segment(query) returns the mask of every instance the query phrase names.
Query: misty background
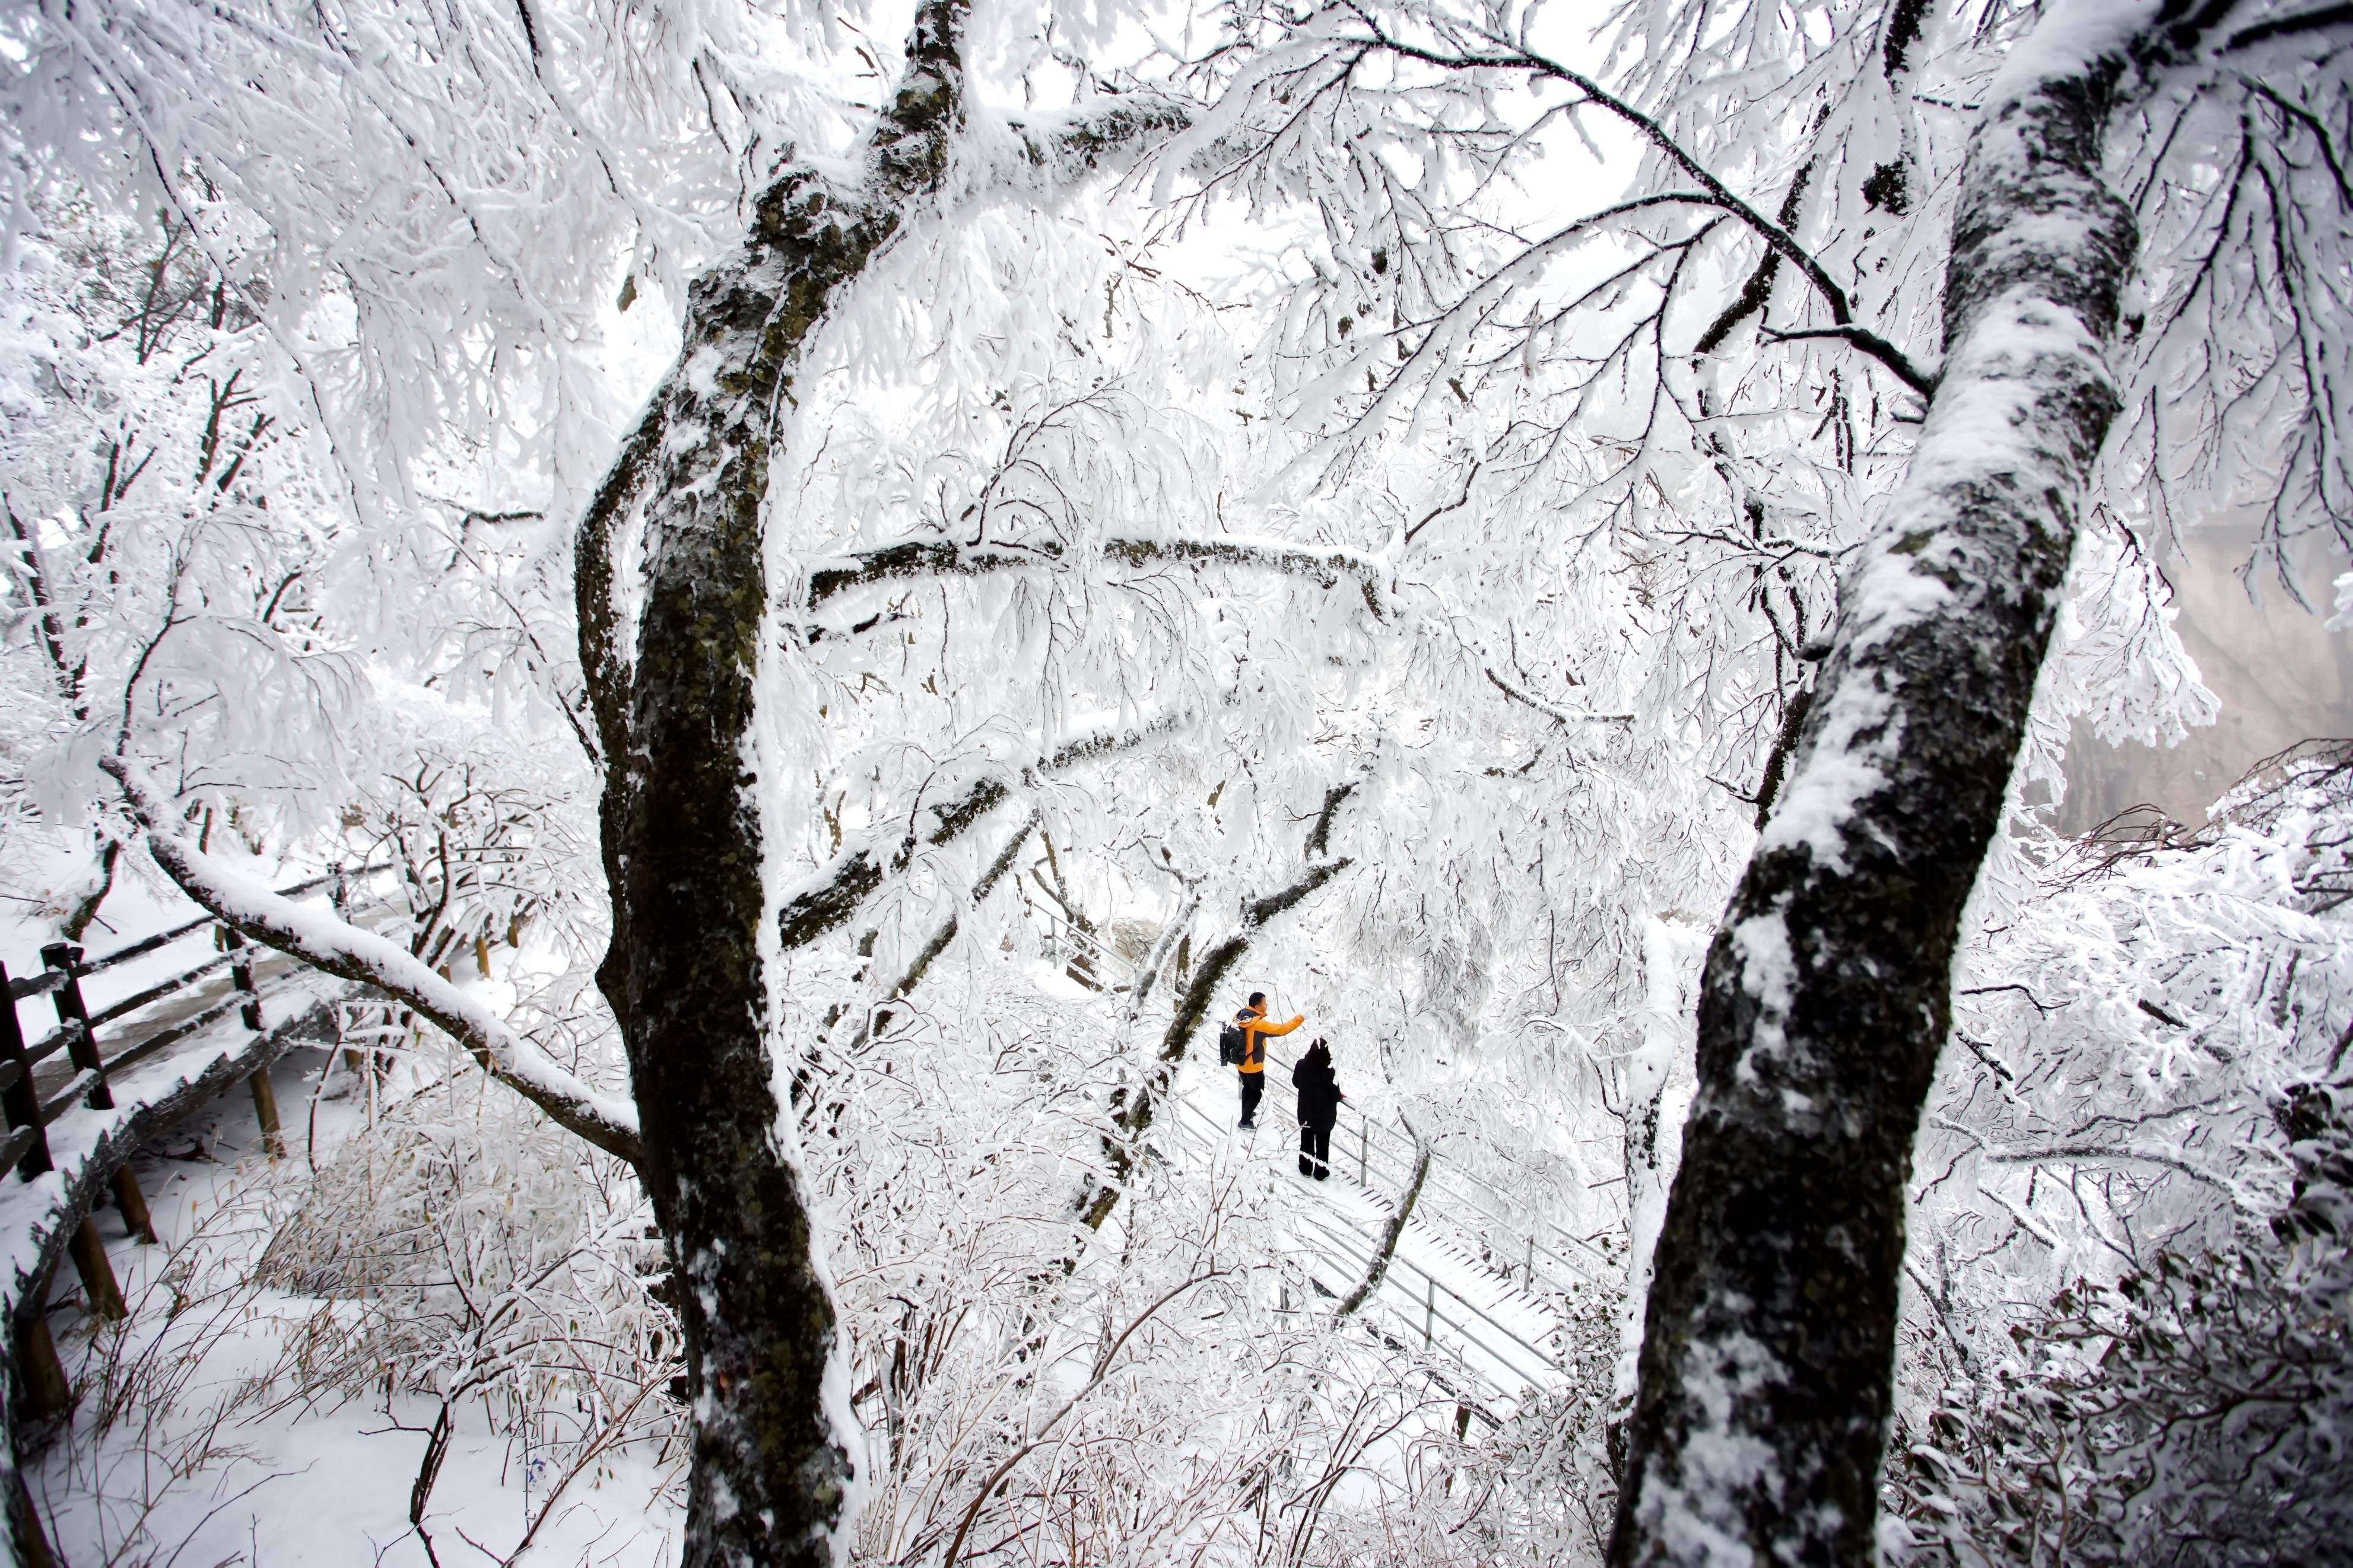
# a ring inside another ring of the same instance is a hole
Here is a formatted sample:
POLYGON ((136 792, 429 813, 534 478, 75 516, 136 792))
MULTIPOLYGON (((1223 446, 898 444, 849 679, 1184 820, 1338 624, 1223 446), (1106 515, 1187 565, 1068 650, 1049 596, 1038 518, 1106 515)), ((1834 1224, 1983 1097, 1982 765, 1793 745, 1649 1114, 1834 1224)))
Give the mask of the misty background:
POLYGON ((2304 739, 2353 737, 2353 632, 2328 631, 2337 565, 2321 547, 2300 552, 2297 585, 2309 604, 2298 604, 2267 563, 2253 574, 2254 595, 2240 575, 2256 547, 2252 530, 2211 526, 2189 531, 2181 551, 2163 566, 2176 594, 2178 632, 2221 707, 2218 720, 2172 748, 2105 743, 2078 720, 2067 757, 2067 792, 2057 823, 2063 832, 2081 834, 2136 804, 2154 805, 2186 825, 2202 824, 2211 803, 2258 762, 2304 739))

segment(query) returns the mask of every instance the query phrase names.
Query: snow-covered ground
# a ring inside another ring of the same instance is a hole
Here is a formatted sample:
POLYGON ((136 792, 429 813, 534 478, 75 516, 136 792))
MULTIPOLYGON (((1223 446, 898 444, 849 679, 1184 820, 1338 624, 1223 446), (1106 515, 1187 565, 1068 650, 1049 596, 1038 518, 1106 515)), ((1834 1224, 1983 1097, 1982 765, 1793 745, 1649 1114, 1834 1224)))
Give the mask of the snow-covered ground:
MULTIPOLYGON (((536 1521, 527 1563, 652 1565, 674 1561, 679 1510, 650 1455, 610 1450, 551 1497, 562 1477, 491 1426, 480 1405, 461 1404, 424 1517, 433 1550, 409 1526, 411 1497, 438 1403, 405 1394, 305 1405, 292 1400, 290 1369, 321 1302, 252 1283, 277 1223, 298 1208, 314 1171, 334 1160, 367 1119, 366 1093, 325 1051, 303 1048, 283 1057, 271 1073, 288 1151, 281 1161, 266 1158, 251 1097, 233 1089, 164 1133, 132 1162, 151 1209, 159 1245, 139 1244, 111 1205, 92 1215, 132 1312, 120 1327, 100 1325, 87 1311, 73 1268, 58 1266, 47 1320, 78 1396, 69 1426, 26 1458, 26 1482, 62 1561, 73 1564, 430 1564, 512 1558, 536 1521)), ((145 879, 121 878, 84 944, 93 958, 202 917, 202 910, 145 879)), ((84 992, 93 1012, 213 956, 202 931, 90 979, 84 992)), ((119 1102, 132 1104, 145 1076, 184 1077, 245 1037, 234 1014, 116 1082, 119 1102)), ((50 924, 14 910, 0 921, 0 957, 14 973, 37 973, 50 924)), ((196 989, 142 1010, 100 1038, 142 1037, 208 1001, 227 982, 225 970, 196 989)), ((0 1234, 15 1235, 8 1215, 39 1194, 11 1181, 0 1196, 0 1234)), ((29 1037, 47 1032, 46 1004, 28 1000, 20 1014, 29 1037)), ((265 984, 293 963, 265 951, 255 964, 265 984)), ((271 1023, 304 1004, 291 993, 264 1002, 271 1023)), ((301 879, 303 868, 255 866, 274 887, 301 879)), ((379 1107, 408 1079, 403 1067, 380 1089, 379 1107)), ((71 1116, 51 1130, 54 1143, 82 1119, 71 1116)), ((504 1005, 509 987, 491 984, 487 999, 504 1005)))
POLYGON ((111 1207, 95 1218, 132 1311, 120 1330, 101 1328, 85 1312, 71 1268, 61 1268, 48 1321, 79 1394, 72 1426, 26 1468, 26 1481, 57 1549, 77 1568, 98 1563, 420 1565, 508 1560, 544 1510, 526 1563, 635 1565, 673 1562, 680 1514, 649 1456, 621 1450, 571 1481, 547 1508, 557 1477, 508 1437, 493 1435, 479 1406, 457 1405, 449 1445, 424 1515, 432 1552, 409 1526, 410 1500, 438 1402, 375 1394, 336 1405, 289 1404, 288 1364, 320 1303, 248 1282, 276 1219, 298 1204, 313 1164, 329 1162, 365 1116, 363 1096, 322 1096, 327 1053, 302 1049, 283 1058, 273 1073, 289 1150, 275 1164, 263 1155, 250 1098, 231 1093, 185 1121, 133 1163, 152 1208, 160 1246, 139 1246, 111 1207))
MULTIPOLYGON (((71 1426, 27 1464, 26 1481, 56 1545, 69 1563, 449 1564, 478 1560, 654 1566, 674 1561, 680 1521, 678 1471, 648 1448, 609 1450, 581 1474, 563 1477, 479 1403, 458 1403, 445 1458, 422 1511, 423 1535, 411 1525, 412 1500, 439 1401, 373 1388, 306 1400, 297 1394, 309 1331, 334 1308, 256 1281, 274 1235, 367 1121, 366 1089, 323 1050, 298 1049, 273 1070, 287 1144, 282 1159, 266 1157, 249 1096, 232 1091, 172 1130, 133 1162, 153 1209, 160 1246, 140 1246, 111 1208, 94 1217, 132 1311, 121 1327, 99 1326, 85 1310, 70 1268, 59 1269, 49 1321, 79 1395, 71 1426)), ((1498 1415, 1560 1380, 1547 1352, 1561 1327, 1551 1310, 1448 1240, 1442 1213, 1408 1226, 1371 1311, 1388 1339, 1404 1350, 1431 1346, 1467 1373, 1462 1393, 1498 1415)), ((1238 1133, 1232 1071, 1196 1060, 1181 1072, 1167 1153, 1186 1173, 1244 1177, 1295 1222, 1280 1228, 1319 1287, 1336 1298, 1361 1279, 1396 1198, 1358 1185, 1345 1161, 1324 1184, 1299 1177, 1284 1084, 1275 1084, 1256 1135, 1238 1133)), ((379 1089, 378 1105, 410 1083, 406 1065, 379 1089)), ((160 930, 181 917, 159 901, 144 922, 160 930)), ((238 1026, 232 1017, 215 1026, 225 1041, 238 1026)), ((1328 1312, 1328 1298, 1299 1308, 1328 1312)))

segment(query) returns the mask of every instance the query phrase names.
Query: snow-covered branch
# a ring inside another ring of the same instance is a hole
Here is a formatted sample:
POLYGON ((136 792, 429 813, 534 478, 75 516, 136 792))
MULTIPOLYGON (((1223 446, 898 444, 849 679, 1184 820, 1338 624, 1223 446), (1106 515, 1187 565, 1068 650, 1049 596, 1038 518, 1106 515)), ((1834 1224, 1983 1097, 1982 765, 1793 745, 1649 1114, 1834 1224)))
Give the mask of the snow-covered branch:
MULTIPOLYGON (((1103 1138, 1107 1175, 1082 1202, 1082 1221, 1090 1229, 1099 1229, 1118 1202, 1132 1165, 1134 1142, 1153 1124, 1156 1110, 1156 1090, 1164 1090, 1169 1075, 1206 1016, 1217 989, 1268 922, 1300 903, 1354 863, 1350 856, 1311 862, 1293 882, 1244 904, 1236 929, 1200 955, 1166 1030, 1150 1081, 1136 1085, 1132 1095, 1124 1087, 1113 1090, 1111 1103, 1113 1129, 1103 1138)), ((1319 840, 1328 833, 1330 816, 1340 801, 1328 796, 1315 833, 1319 840)))
POLYGON ((1030 784, 1084 762, 1136 748, 1181 727, 1190 715, 1173 709, 1134 724, 1108 723, 1077 730, 1018 769, 993 765, 977 772, 945 799, 919 808, 932 819, 929 827, 910 826, 895 834, 876 831, 803 878, 781 900, 777 917, 786 952, 807 946, 847 921, 890 877, 903 871, 922 847, 940 847, 959 838, 1011 795, 1017 785, 1030 784))
MULTIPOLYGON (((873 1035, 887 1027, 893 1014, 886 1004, 908 996, 922 981, 933 964, 955 939, 961 929, 961 913, 954 910, 945 917, 882 994, 881 1004, 866 1009, 845 1048, 855 1055, 873 1035)), ((1040 816, 1034 808, 1019 824, 974 884, 963 902, 976 908, 985 901, 1014 864, 1019 850, 1040 823, 1040 816)))
POLYGON ((1566 726, 1592 723, 1630 725, 1636 716, 1630 712, 1598 712, 1562 709, 1539 698, 1498 673, 1492 665, 1482 665, 1482 672, 1492 685, 1505 696, 1566 726))
POLYGON ((526 1098, 558 1123, 592 1144, 635 1164, 642 1159, 636 1109, 626 1100, 600 1093, 559 1066, 478 998, 443 977, 397 944, 325 912, 301 906, 199 850, 175 828, 175 815, 157 787, 134 763, 107 756, 100 764, 120 785, 146 833, 150 853, 157 864, 189 898, 245 935, 330 973, 382 988, 458 1041, 491 1076, 526 1098))
POLYGON ((1401 1237, 1425 1184, 1432 1162, 1433 1151, 1430 1142, 1415 1134, 1416 1154, 1414 1168, 1406 1187, 1398 1199, 1363 1279, 1334 1311, 1334 1317, 1352 1316, 1380 1289, 1401 1237))
MULTIPOLYGON (((1393 615, 1389 584, 1392 570, 1384 558, 1340 547, 1301 543, 1276 538, 1242 535, 1188 536, 1118 532, 1103 539, 1103 556, 1135 567, 1166 563, 1213 563, 1303 576, 1329 588, 1345 579, 1356 582, 1376 616, 1387 620, 1393 615)), ((1015 570, 1052 568, 1063 563, 1067 552, 1058 541, 1037 544, 969 544, 931 536, 900 541, 811 563, 807 600, 811 610, 852 589, 884 582, 926 576, 972 576, 1015 570)))
POLYGON ((1159 93, 1140 92, 1109 99, 1060 116, 1016 122, 1012 128, 1021 143, 1025 158, 1053 185, 1071 184, 1115 162, 1134 158, 1191 125, 1198 107, 1159 93))

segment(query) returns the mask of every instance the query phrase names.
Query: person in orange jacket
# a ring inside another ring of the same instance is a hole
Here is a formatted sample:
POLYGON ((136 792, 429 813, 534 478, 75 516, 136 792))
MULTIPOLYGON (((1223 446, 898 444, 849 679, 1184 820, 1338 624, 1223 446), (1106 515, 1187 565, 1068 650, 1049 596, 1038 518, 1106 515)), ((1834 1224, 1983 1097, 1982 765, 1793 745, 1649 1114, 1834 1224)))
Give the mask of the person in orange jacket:
POLYGON ((1277 1025, 1266 1022, 1266 994, 1262 992, 1252 992, 1246 1006, 1236 1014, 1234 1023, 1244 1037, 1243 1058, 1238 1065, 1240 1087, 1241 1113, 1240 1126, 1245 1129, 1255 1127, 1254 1115, 1263 1093, 1266 1037, 1286 1035, 1303 1025, 1303 1015, 1296 1016, 1287 1023, 1277 1025))

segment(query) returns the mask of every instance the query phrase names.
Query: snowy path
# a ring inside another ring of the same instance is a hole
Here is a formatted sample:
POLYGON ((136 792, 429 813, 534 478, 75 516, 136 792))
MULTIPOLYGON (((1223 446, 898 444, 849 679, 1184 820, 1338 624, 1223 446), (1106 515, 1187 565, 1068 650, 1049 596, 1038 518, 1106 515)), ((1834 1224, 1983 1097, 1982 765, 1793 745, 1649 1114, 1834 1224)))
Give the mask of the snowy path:
MULTIPOLYGON (((1563 1382, 1555 1360, 1562 1325, 1556 1310, 1488 1268, 1421 1218, 1424 1191, 1373 1303, 1385 1320, 1389 1338, 1441 1351, 1462 1366, 1485 1391, 1513 1403, 1563 1382)), ((1394 1194, 1376 1194, 1348 1178, 1342 1150, 1335 1147, 1333 1177, 1320 1184, 1297 1175, 1294 1124, 1274 1104, 1280 1094, 1272 1086, 1254 1135, 1240 1132, 1233 1070, 1194 1062, 1178 1074, 1174 1147, 1163 1151, 1182 1169, 1207 1169, 1238 1158, 1267 1170, 1279 1203, 1297 1215, 1290 1232, 1309 1261, 1312 1279, 1335 1298, 1344 1297, 1363 1279, 1393 1211, 1394 1194)))

